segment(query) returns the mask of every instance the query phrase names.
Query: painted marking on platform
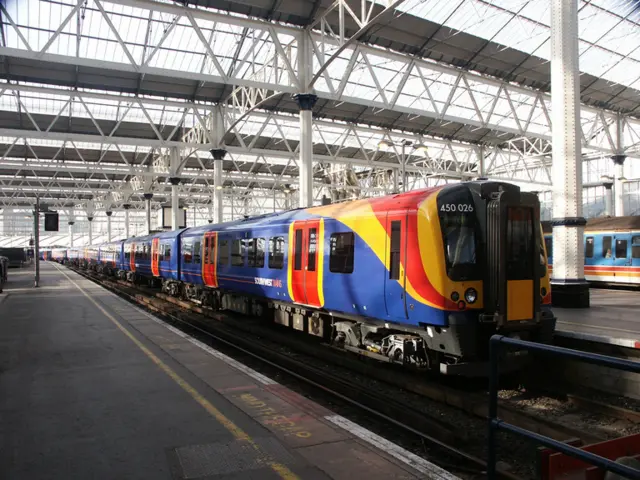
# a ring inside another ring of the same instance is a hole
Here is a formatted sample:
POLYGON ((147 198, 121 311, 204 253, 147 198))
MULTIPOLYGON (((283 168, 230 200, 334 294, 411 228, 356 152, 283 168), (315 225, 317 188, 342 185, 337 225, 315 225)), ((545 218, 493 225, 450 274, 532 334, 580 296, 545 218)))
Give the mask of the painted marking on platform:
POLYGON ((433 479, 435 478, 445 480, 460 480, 458 477, 421 457, 418 456, 351 421, 339 415, 325 416, 326 420, 346 430, 352 434, 404 463, 414 469, 426 475, 433 479))
POLYGON ((281 477, 286 480, 296 480, 300 478, 286 466, 271 459, 264 453, 251 437, 221 412, 194 388, 152 352, 114 317, 94 299, 79 285, 67 275, 64 271, 60 270, 62 274, 82 292, 85 297, 91 301, 96 307, 150 359, 176 383, 181 387, 212 416, 228 430, 237 440, 246 442, 252 446, 261 460, 265 463, 281 477))

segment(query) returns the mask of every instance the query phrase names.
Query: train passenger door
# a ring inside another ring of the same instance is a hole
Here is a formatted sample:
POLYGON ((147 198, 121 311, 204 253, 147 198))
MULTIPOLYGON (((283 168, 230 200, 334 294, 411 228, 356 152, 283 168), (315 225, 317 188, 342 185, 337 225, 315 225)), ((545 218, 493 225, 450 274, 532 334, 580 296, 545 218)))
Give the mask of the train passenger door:
POLYGON ((290 282, 289 292, 294 302, 317 307, 321 307, 323 303, 322 282, 324 251, 324 219, 314 219, 305 221, 296 221, 290 226, 289 243, 289 257, 288 266, 290 282))
POLYGON ((620 267, 623 266, 631 266, 631 259, 629 253, 629 235, 621 234, 623 235, 615 235, 614 240, 615 240, 614 257, 614 266, 620 267))
POLYGON ((153 276, 160 276, 159 267, 159 238, 153 238, 151 248, 151 268, 153 276))
POLYGON ((202 269, 203 281, 206 286, 216 288, 218 287, 217 276, 217 255, 218 245, 217 232, 205 232, 203 242, 202 269))
POLYGON ((130 247, 130 270, 133 272, 137 271, 136 270, 135 256, 136 248, 136 244, 131 242, 130 247))
POLYGON ((388 233, 386 243, 386 265, 384 286, 386 310, 389 316, 395 318, 407 318, 408 315, 406 305, 406 278, 404 266, 406 262, 407 221, 406 213, 388 213, 386 220, 386 230, 388 233))

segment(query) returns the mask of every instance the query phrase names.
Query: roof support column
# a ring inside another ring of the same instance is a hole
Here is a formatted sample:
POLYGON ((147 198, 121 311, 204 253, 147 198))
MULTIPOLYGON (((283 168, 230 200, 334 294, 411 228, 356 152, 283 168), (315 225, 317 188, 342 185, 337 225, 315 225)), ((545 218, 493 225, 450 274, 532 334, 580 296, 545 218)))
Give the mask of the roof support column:
POLYGON ((619 216, 624 216, 623 188, 623 184, 626 179, 624 176, 624 162, 626 159, 626 155, 614 155, 611 157, 615 166, 615 183, 614 188, 615 206, 612 215, 619 216))
POLYGON ((298 63, 299 82, 303 90, 300 94, 294 95, 300 109, 300 137, 299 178, 299 207, 304 208, 313 206, 313 141, 312 134, 313 122, 312 113, 318 97, 314 94, 308 91, 308 86, 312 76, 312 55, 311 46, 309 42, 309 36, 306 31, 302 31, 299 40, 298 63))
POLYGON ((613 216, 613 193, 612 188, 614 183, 614 179, 607 175, 601 177, 603 187, 605 188, 605 195, 604 200, 605 204, 604 213, 605 216, 613 216))
POLYGON ((552 129, 553 229, 554 259, 552 283, 552 295, 554 306, 581 308, 589 307, 589 288, 584 276, 584 228, 586 221, 582 214, 582 173, 581 150, 579 131, 579 114, 578 27, 577 0, 551 0, 551 53, 552 129))
POLYGON ((168 179, 171 184, 171 198, 172 220, 172 230, 174 231, 180 229, 179 208, 179 188, 180 178, 179 176, 180 154, 177 147, 172 147, 170 150, 170 171, 171 177, 168 179))
POLYGON ((131 206, 130 204, 123 204, 123 208, 125 209, 125 238, 129 238, 130 234, 129 221, 129 210, 131 206))
POLYGON ((107 241, 110 242, 112 241, 112 224, 111 219, 113 212, 109 210, 105 212, 107 217, 107 241))
POLYGON ((214 159, 214 186, 212 202, 213 202, 213 223, 219 224, 223 222, 223 207, 222 203, 223 199, 222 191, 223 187, 223 180, 222 176, 223 170, 223 162, 227 152, 225 149, 220 148, 209 151, 214 159))
POLYGON ((145 204, 146 212, 146 225, 147 233, 150 234, 152 230, 151 217, 151 201, 153 197, 153 193, 149 192, 145 192, 143 195, 145 200, 146 206, 145 204))
POLYGON ((89 202, 88 200, 86 207, 86 211, 88 223, 88 244, 91 245, 93 244, 93 240, 92 223, 94 216, 95 211, 94 210, 94 205, 92 200, 90 200, 89 202))
POLYGON ((68 215, 69 237, 69 245, 72 249, 74 246, 73 230, 73 226, 75 222, 74 211, 70 210, 68 215))

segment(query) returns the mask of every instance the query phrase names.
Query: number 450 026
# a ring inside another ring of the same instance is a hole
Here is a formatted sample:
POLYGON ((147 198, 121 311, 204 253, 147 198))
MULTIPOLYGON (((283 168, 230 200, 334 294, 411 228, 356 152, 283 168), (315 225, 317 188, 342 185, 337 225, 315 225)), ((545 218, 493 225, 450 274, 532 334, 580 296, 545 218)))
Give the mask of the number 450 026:
POLYGON ((441 205, 440 211, 445 212, 473 212, 474 210, 473 206, 468 204, 456 204, 450 203, 452 204, 445 204, 441 205))

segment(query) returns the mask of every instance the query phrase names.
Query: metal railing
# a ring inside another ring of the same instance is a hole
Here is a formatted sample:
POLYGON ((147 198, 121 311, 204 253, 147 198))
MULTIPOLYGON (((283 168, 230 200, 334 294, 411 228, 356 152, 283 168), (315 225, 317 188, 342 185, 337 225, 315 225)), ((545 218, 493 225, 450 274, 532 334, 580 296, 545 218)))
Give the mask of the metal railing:
POLYGON ((581 449, 505 422, 498 418, 498 369, 500 352, 502 348, 520 349, 550 357, 563 357, 634 373, 640 373, 640 363, 622 359, 550 345, 520 340, 499 335, 494 335, 490 340, 489 431, 487 469, 488 478, 492 480, 496 478, 497 430, 504 430, 525 437, 549 448, 625 477, 633 479, 640 479, 640 471, 581 449))

